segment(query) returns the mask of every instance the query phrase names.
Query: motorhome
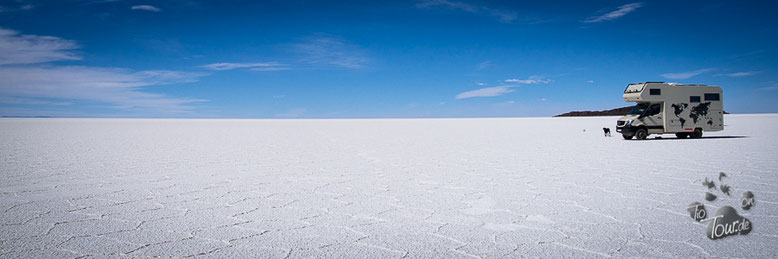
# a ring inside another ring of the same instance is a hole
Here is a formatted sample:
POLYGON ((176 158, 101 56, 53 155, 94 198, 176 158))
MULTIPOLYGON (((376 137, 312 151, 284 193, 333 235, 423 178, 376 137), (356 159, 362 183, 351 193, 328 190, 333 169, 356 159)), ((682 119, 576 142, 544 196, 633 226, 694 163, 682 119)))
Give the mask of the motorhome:
POLYGON ((718 131, 723 130, 723 97, 721 88, 716 86, 698 85, 684 85, 672 83, 654 82, 628 84, 622 98, 627 102, 635 102, 636 106, 626 115, 618 119, 616 131, 622 134, 625 140, 635 138, 641 140, 645 139, 651 134, 674 134, 679 138, 701 138, 704 131, 718 131))

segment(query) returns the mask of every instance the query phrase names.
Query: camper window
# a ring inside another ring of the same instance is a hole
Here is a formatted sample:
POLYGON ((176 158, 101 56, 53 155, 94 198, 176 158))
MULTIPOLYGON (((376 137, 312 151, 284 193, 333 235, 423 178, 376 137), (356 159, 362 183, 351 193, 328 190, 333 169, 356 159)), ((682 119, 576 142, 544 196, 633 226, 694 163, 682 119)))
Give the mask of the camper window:
POLYGON ((690 96, 690 102, 695 103, 699 103, 700 101, 700 96, 690 96))
POLYGON ((643 90, 644 86, 644 84, 631 84, 629 85, 628 85, 624 92, 625 93, 633 93, 640 92, 643 90))
POLYGON ((661 95, 661 89, 650 89, 650 95, 661 95))
POLYGON ((708 93, 704 94, 705 101, 719 101, 720 99, 720 95, 717 93, 708 93))

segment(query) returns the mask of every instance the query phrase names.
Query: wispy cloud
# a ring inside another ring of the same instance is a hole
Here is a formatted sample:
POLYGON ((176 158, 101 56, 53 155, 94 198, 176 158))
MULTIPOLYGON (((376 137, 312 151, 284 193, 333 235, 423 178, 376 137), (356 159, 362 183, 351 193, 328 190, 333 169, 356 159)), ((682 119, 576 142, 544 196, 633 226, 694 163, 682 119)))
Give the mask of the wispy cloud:
POLYGON ((0 13, 4 12, 25 11, 30 10, 35 8, 37 6, 30 4, 26 3, 23 1, 17 0, 16 3, 9 3, 9 5, 0 5, 0 13))
POLYGON ((730 56, 730 59, 736 59, 734 60, 741 59, 756 56, 765 52, 767 52, 763 49, 761 49, 759 50, 750 51, 748 52, 735 54, 730 56))
POLYGON ((515 11, 501 9, 461 2, 444 0, 423 0, 416 3, 416 8, 447 8, 472 13, 492 16, 505 23, 510 23, 517 19, 518 15, 515 11))
POLYGON ((536 76, 530 76, 529 78, 525 79, 509 79, 503 80, 507 83, 529 84, 543 84, 552 82, 553 80, 543 78, 543 77, 535 75, 536 76))
POLYGON ((294 52, 301 54, 303 62, 311 64, 322 65, 329 65, 352 69, 365 67, 369 60, 366 56, 366 51, 359 47, 334 36, 327 36, 321 35, 309 38, 300 43, 293 45, 294 52))
MULTIPOLYGON (((525 79, 507 79, 503 81, 508 84, 499 86, 491 87, 487 87, 469 91, 463 92, 457 95, 455 99, 463 99, 477 97, 489 97, 498 96, 515 91, 514 88, 518 88, 523 84, 544 84, 549 83, 554 81, 538 75, 533 75, 525 79)), ((483 83, 475 83, 480 86, 486 85, 483 83)))
POLYGON ((765 87, 758 88, 758 90, 767 91, 771 91, 778 90, 778 83, 772 83, 772 85, 765 87))
POLYGON ((494 87, 489 87, 463 92, 457 95, 455 99, 463 99, 477 97, 488 97, 499 96, 508 93, 513 92, 513 86, 498 86, 494 87))
POLYGON ((230 70, 242 68, 248 68, 255 71, 271 71, 286 70, 289 68, 284 64, 276 62, 254 63, 228 63, 214 63, 201 66, 203 68, 220 71, 225 70, 230 70))
POLYGON ((660 76, 671 79, 686 79, 705 73, 715 70, 712 68, 704 68, 706 69, 701 69, 692 71, 676 73, 669 73, 661 74, 660 76))
POLYGON ((491 61, 485 61, 483 62, 478 63, 476 67, 476 71, 480 71, 488 68, 494 65, 492 63, 491 61))
POLYGON ((64 106, 71 105, 71 102, 63 102, 51 101, 36 99, 27 98, 9 97, 4 97, 0 96, 0 103, 7 104, 11 104, 34 105, 47 105, 64 106))
POLYGON ((74 41, 66 40, 57 37, 32 35, 22 35, 15 31, 6 29, 0 28, 0 65, 29 64, 41 63, 64 60, 78 60, 82 58, 72 51, 80 47, 74 41))
POLYGON ((719 76, 736 77, 742 77, 751 76, 756 74, 760 72, 758 71, 748 71, 744 72, 727 73, 723 74, 717 74, 714 76, 719 76))
POLYGON ((507 10, 493 9, 488 9, 488 13, 492 16, 498 18, 499 21, 505 23, 510 23, 517 19, 518 15, 516 12, 507 10))
POLYGON ((105 103, 116 109, 154 111, 167 113, 186 112, 192 108, 189 104, 206 100, 193 98, 177 98, 155 93, 143 92, 144 87, 194 82, 206 74, 179 71, 161 70, 135 71, 127 69, 75 66, 58 66, 49 62, 81 59, 73 52, 79 47, 75 42, 50 36, 22 35, 12 30, 0 29, 0 97, 5 102, 23 102, 27 104, 41 104, 68 103, 72 100, 85 100, 105 103), (50 102, 39 98, 52 99, 61 99, 63 102, 50 102))
POLYGON ((420 8, 441 7, 446 7, 459 10, 470 12, 478 12, 480 8, 470 4, 462 2, 449 1, 445 0, 425 0, 417 2, 416 7, 420 8))
POLYGON ((248 70, 255 71, 280 71, 289 70, 289 67, 283 66, 263 66, 259 67, 255 67, 248 70))
POLYGON ((148 5, 135 5, 131 7, 131 10, 139 10, 155 12, 159 12, 162 10, 159 8, 154 6, 148 5))
POLYGON ((188 103, 206 101, 202 99, 168 97, 162 94, 150 93, 140 91, 145 87, 161 85, 196 82, 204 74, 175 71, 156 70, 152 71, 134 71, 123 69, 115 69, 73 66, 59 67, 25 67, 0 67, 0 78, 4 78, 0 83, 0 96, 11 97, 40 98, 48 98, 95 101, 109 104, 114 108, 128 110, 152 110, 170 112, 181 112, 192 109, 188 103))
POLYGON ((643 3, 637 2, 623 5, 619 7, 615 10, 609 12, 602 15, 590 17, 582 22, 586 23, 594 23, 612 20, 617 19, 626 15, 630 13, 643 6, 643 3))

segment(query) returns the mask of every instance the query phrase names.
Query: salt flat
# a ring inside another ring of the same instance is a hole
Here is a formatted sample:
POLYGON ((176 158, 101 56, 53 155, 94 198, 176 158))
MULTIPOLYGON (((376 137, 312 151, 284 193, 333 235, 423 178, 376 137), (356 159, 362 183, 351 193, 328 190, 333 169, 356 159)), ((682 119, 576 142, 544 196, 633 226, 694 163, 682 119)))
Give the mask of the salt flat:
POLYGON ((626 141, 616 134, 611 138, 603 137, 601 127, 615 128, 616 117, 573 118, 306 120, 70 119, 0 119, 0 258, 29 258, 94 256, 171 257, 197 256, 212 257, 509 257, 530 256, 553 257, 778 257, 778 115, 725 115, 725 131, 705 133, 705 138, 680 140, 668 134, 657 140, 626 141), (705 236, 706 224, 693 221, 685 210, 689 202, 704 202, 711 214, 720 206, 731 205, 755 224, 751 234, 712 241, 705 236), (733 187, 731 198, 718 192, 719 200, 705 202, 703 178, 716 179, 720 171, 729 175, 722 181, 733 187), (757 200, 752 210, 744 211, 738 205, 741 191, 752 190, 757 200))

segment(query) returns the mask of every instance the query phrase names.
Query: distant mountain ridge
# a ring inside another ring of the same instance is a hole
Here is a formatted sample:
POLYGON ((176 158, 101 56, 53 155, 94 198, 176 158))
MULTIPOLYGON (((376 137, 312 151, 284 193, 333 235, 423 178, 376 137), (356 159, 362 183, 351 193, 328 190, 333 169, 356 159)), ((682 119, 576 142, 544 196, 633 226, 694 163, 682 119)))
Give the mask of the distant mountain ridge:
MULTIPOLYGON (((622 116, 627 114, 634 106, 628 106, 624 107, 607 110, 597 111, 573 111, 553 116, 554 117, 573 117, 596 116, 622 116)), ((729 114, 728 112, 724 111, 724 114, 729 114)))
POLYGON ((553 116, 554 117, 568 117, 591 116, 622 116, 627 114, 634 106, 628 106, 624 107, 607 110, 597 111, 573 111, 553 116))

